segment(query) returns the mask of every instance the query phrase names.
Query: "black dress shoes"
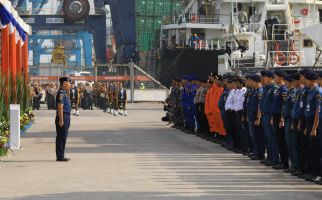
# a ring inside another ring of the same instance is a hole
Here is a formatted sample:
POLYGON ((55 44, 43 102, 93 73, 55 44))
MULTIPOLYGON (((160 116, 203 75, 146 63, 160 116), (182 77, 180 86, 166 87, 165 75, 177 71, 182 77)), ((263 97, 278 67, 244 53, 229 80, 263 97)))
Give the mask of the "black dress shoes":
POLYGON ((292 174, 290 175, 294 176, 298 176, 303 174, 303 172, 299 170, 296 170, 290 173, 292 174))
POLYGON ((284 169, 288 169, 288 166, 283 164, 279 164, 275 165, 271 168, 279 170, 284 169))
POLYGON ((66 162, 70 161, 70 158, 60 158, 55 161, 62 162, 66 162))
POLYGON ((270 162, 272 161, 265 160, 263 161, 260 162, 260 163, 266 166, 273 166, 277 164, 270 162))

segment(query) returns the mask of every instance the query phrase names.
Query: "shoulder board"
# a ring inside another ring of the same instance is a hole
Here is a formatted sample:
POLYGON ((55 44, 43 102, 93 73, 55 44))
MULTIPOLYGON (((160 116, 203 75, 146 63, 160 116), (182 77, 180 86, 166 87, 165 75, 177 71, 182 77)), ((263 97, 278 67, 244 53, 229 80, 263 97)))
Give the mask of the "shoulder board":
POLYGON ((59 100, 62 101, 64 97, 64 94, 63 93, 59 93, 59 100))

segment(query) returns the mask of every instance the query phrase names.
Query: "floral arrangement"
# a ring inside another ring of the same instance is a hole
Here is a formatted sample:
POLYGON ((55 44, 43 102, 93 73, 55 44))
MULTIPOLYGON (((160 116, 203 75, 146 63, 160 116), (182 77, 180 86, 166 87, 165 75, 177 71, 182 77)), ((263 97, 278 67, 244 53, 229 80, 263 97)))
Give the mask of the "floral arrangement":
POLYGON ((4 121, 3 121, 1 122, 0 123, 0 157, 5 155, 7 154, 8 146, 8 142, 10 133, 9 128, 9 123, 4 121))
POLYGON ((31 125, 34 119, 34 115, 32 111, 29 107, 31 106, 30 91, 29 84, 22 75, 17 75, 15 82, 11 76, 6 81, 6 77, 0 73, 0 157, 4 156, 7 154, 9 147, 8 143, 10 135, 9 118, 9 104, 20 104, 20 109, 22 114, 20 118, 21 125, 21 129, 22 133, 32 126, 31 125))
POLYGON ((34 121, 34 112, 33 114, 32 110, 28 110, 27 112, 20 116, 20 128, 23 132, 24 131, 28 128, 27 127, 29 128, 30 124, 34 121))

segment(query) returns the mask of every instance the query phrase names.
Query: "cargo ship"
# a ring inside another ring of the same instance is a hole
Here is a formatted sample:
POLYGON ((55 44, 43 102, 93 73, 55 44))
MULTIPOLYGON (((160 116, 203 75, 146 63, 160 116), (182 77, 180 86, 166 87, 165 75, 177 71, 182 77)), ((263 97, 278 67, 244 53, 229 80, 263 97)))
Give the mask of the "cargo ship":
POLYGON ((314 0, 255 0, 249 1, 241 0, 119 0, 110 2, 115 34, 119 62, 135 62, 153 76, 168 86, 172 77, 188 74, 204 75, 210 72, 215 72, 221 74, 231 71, 242 73, 246 71, 267 68, 288 68, 317 67, 321 65, 320 50, 322 43, 318 33, 321 32, 321 25, 322 1, 314 0))

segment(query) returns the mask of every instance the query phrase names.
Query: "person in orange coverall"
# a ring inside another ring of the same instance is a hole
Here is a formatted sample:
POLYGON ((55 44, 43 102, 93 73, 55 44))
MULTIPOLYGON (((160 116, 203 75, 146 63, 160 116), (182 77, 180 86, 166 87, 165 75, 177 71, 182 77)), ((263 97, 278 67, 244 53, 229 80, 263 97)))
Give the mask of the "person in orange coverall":
POLYGON ((223 87, 221 85, 219 79, 218 81, 219 76, 215 74, 211 74, 209 78, 209 83, 213 85, 209 86, 211 87, 208 91, 206 96, 205 105, 205 114, 206 114, 210 129, 210 134, 207 139, 214 140, 216 140, 217 135, 220 134, 224 134, 223 125, 220 114, 220 111, 218 107, 218 102, 221 95, 223 91, 223 87))

